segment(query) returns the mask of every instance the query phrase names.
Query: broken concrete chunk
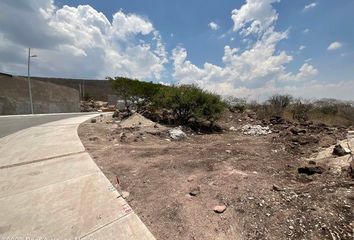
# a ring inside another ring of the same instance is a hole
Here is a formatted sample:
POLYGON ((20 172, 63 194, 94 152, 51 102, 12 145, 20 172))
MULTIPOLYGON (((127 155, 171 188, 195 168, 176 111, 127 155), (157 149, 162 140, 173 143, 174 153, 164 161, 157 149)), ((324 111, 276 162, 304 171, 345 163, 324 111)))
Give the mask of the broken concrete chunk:
POLYGON ((173 128, 175 129, 170 129, 169 132, 170 137, 174 140, 181 140, 187 137, 187 136, 182 130, 178 128, 173 128))
POLYGON ((241 129, 242 132, 246 135, 258 136, 263 135, 267 135, 272 133, 272 132, 268 126, 264 127, 263 127, 259 125, 255 125, 245 124, 241 129))

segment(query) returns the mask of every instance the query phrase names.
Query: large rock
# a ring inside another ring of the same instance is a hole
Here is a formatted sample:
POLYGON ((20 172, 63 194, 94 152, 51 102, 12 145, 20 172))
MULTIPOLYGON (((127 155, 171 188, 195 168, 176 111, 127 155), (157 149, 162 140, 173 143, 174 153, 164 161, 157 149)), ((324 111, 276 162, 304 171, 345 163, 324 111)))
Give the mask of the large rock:
POLYGON ((187 137, 187 136, 182 130, 178 128, 173 128, 175 129, 170 129, 169 132, 170 137, 174 140, 181 140, 187 137))

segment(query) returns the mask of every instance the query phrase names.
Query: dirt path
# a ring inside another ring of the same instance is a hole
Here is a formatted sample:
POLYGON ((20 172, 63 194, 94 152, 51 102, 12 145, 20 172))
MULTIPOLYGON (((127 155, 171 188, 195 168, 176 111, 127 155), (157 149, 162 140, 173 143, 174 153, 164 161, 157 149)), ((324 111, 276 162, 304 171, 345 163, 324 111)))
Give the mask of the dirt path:
POLYGON ((298 156, 289 153, 281 141, 277 141, 279 133, 265 136, 246 136, 239 132, 228 131, 220 134, 199 135, 189 134, 187 140, 176 142, 166 140, 166 136, 128 130, 125 141, 120 141, 121 129, 104 119, 94 124, 84 122, 79 129, 79 134, 85 146, 93 158, 113 184, 117 183, 116 177, 119 178, 121 190, 131 193, 126 199, 157 239, 352 239, 354 223, 354 208, 353 182, 342 176, 337 176, 327 172, 310 176, 297 174, 297 169, 303 163, 298 156), (228 207, 223 214, 214 213, 213 208, 217 205, 224 205, 228 207))

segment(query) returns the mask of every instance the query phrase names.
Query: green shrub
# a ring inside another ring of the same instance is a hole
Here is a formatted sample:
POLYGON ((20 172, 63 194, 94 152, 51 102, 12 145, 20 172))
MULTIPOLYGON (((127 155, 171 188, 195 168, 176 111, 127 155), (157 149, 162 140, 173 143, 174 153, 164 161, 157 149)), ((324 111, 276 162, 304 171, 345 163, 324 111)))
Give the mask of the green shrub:
POLYGON ((223 102, 221 101, 220 96, 211 93, 201 89, 196 86, 192 85, 182 85, 180 86, 176 86, 161 88, 158 95, 155 97, 153 105, 158 108, 170 109, 173 113, 176 120, 178 124, 186 124, 190 121, 193 120, 197 122, 209 121, 212 126, 221 115, 225 106, 223 102))
POLYGON ((108 78, 111 82, 112 87, 124 101, 128 110, 131 103, 136 106, 138 112, 143 109, 147 109, 151 112, 155 112, 165 110, 171 111, 176 123, 184 125, 192 121, 195 123, 208 121, 210 125, 214 125, 215 121, 219 119, 225 107, 224 103, 219 96, 204 90, 194 85, 166 86, 159 84, 155 84, 151 82, 143 82, 121 77, 113 78, 108 78))

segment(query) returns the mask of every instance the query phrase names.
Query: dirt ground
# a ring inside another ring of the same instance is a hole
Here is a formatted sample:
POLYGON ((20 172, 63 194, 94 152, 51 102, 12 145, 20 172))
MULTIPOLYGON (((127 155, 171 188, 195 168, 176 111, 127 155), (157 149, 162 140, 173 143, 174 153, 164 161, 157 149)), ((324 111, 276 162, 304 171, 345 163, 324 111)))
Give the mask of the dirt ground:
POLYGON ((312 126, 297 126, 307 129, 307 135, 291 134, 288 125, 270 126, 274 133, 263 136, 248 136, 239 131, 227 130, 232 126, 237 128, 247 123, 260 123, 246 116, 228 113, 221 123, 225 131, 213 134, 199 134, 186 130, 187 138, 181 141, 171 141, 164 127, 158 125, 147 129, 143 127, 123 129, 108 116, 97 118, 97 123, 85 122, 79 128, 79 134, 86 148, 103 172, 118 189, 125 192, 126 199, 157 239, 317 239, 354 239, 354 181, 344 173, 338 175, 326 170, 326 166, 321 166, 324 172, 320 174, 307 175, 298 173, 298 168, 307 164, 305 158, 319 151, 320 146, 327 147, 344 137, 345 129, 320 128, 312 126), (216 205, 226 206, 224 213, 217 213, 213 210, 216 205), (118 177, 120 185, 116 185, 118 177))

